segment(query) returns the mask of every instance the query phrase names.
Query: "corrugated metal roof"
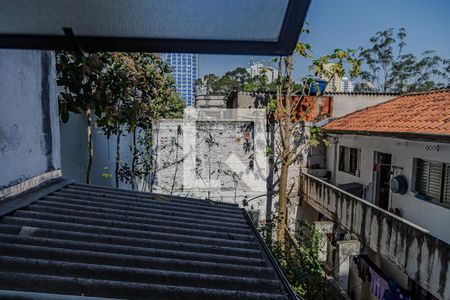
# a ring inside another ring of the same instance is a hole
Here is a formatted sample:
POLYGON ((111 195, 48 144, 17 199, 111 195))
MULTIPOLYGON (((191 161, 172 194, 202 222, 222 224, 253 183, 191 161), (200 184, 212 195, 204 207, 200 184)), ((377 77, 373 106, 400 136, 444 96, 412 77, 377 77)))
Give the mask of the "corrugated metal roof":
POLYGON ((174 197, 85 185, 72 184, 63 187, 1 217, 0 224, 0 296, 28 299, 63 299, 66 295, 113 298, 145 299, 289 299, 289 289, 286 285, 250 221, 238 206, 189 198, 174 197))

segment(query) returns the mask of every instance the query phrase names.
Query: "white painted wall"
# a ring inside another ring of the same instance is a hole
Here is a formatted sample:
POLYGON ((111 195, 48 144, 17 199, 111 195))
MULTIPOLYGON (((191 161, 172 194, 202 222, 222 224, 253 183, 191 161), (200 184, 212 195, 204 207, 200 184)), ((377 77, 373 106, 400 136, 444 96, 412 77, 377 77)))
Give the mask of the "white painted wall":
MULTIPOLYGON (((84 114, 71 114, 68 123, 61 123, 61 162, 62 176, 73 179, 79 183, 85 183, 87 160, 87 127, 84 114)), ((94 127, 93 132, 94 156, 92 168, 91 183, 95 185, 99 185, 111 187, 115 187, 115 180, 114 176, 115 164, 116 138, 114 134, 108 140, 102 130, 94 127), (106 177, 101 175, 109 173, 113 177, 106 177)), ((131 153, 129 149, 130 137, 121 137, 121 160, 131 163, 131 153)), ((119 188, 131 188, 128 184, 119 181, 119 188)))
POLYGON ((55 58, 53 52, 46 51, 0 50, 0 162, 0 190, 6 189, 46 173, 58 174, 60 166, 59 131, 56 96, 55 58))
POLYGON ((347 94, 332 94, 333 98, 333 117, 340 117, 361 109, 381 103, 385 102, 389 100, 398 97, 394 95, 383 95, 385 94, 378 95, 351 93, 347 94))
POLYGON ((265 153, 266 124, 264 111, 221 109, 185 109, 185 119, 171 120, 162 120, 154 123, 154 140, 158 155, 156 159, 157 170, 154 192, 170 193, 174 183, 173 193, 178 195, 202 198, 208 198, 219 201, 242 204, 243 200, 247 200, 258 197, 249 203, 249 208, 260 212, 259 216, 260 220, 264 217, 266 206, 266 183, 267 165, 265 153), (217 144, 209 149, 205 140, 208 135, 204 132, 210 133, 217 144), (179 152, 176 160, 176 148, 173 143, 177 138, 177 131, 178 125, 183 133, 178 136, 179 152), (239 180, 236 185, 230 175, 224 172, 236 172, 239 176, 239 180), (255 149, 246 152, 243 146, 246 139, 255 149), (197 158, 200 158, 201 176, 196 175, 195 170, 197 163, 197 158), (253 129, 244 130, 245 125, 253 124, 253 129), (184 157, 184 161, 177 164, 174 163, 184 157), (211 168, 211 180, 209 180, 209 168, 211 168), (253 161, 253 170, 249 166, 251 161, 253 161))
MULTIPOLYGON (((392 165, 402 167, 403 171, 396 172, 394 175, 403 175, 407 178, 408 184, 408 192, 403 195, 391 193, 392 207, 400 209, 404 218, 430 231, 431 234, 445 241, 450 242, 450 209, 439 205, 416 198, 411 190, 411 181, 413 174, 413 158, 420 158, 450 163, 450 144, 415 141, 408 141, 396 138, 367 136, 345 135, 330 135, 331 137, 338 137, 339 141, 339 145, 347 146, 361 149, 361 172, 360 177, 355 176, 336 170, 336 184, 343 184, 352 182, 356 182, 366 185, 372 182, 373 172, 373 163, 374 151, 388 153, 392 154, 392 165), (439 145, 439 152, 427 151, 426 145, 439 145), (397 143, 406 141, 406 147, 404 143, 397 143)), ((327 148, 327 169, 334 173, 334 143, 327 148)), ((372 201, 371 196, 367 200, 372 201)))

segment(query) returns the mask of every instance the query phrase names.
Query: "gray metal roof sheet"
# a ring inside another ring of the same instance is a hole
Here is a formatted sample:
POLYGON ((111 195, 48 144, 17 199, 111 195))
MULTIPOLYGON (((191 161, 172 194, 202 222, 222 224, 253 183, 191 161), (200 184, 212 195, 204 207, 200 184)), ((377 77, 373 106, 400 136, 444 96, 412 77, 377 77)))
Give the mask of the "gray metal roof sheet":
POLYGON ((80 296, 110 298, 146 299, 288 299, 291 292, 273 262, 250 220, 245 216, 245 212, 235 205, 189 198, 176 197, 85 185, 72 184, 62 187, 62 183, 56 183, 50 193, 39 192, 14 201, 21 204, 21 208, 11 206, 11 200, 0 221, 0 296, 24 299, 74 299, 80 296))

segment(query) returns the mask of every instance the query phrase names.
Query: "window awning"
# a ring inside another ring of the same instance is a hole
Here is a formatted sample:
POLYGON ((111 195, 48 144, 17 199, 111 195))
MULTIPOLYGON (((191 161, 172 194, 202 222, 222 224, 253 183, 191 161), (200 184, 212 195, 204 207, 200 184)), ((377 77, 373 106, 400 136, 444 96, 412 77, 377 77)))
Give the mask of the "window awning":
POLYGON ((0 48, 56 49, 76 50, 81 47, 86 52, 105 51, 119 51, 176 52, 276 55, 291 54, 297 41, 311 0, 151 0, 4 0, 0 12, 0 48))

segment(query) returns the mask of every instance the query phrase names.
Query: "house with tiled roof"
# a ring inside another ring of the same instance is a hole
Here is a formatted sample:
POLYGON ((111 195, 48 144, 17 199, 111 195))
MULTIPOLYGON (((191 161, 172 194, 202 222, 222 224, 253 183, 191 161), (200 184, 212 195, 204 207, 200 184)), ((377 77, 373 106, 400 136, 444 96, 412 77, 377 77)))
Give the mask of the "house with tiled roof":
POLYGON ((450 89, 429 92, 406 94, 379 103, 336 118, 331 118, 316 125, 321 127, 329 143, 324 152, 324 165, 319 170, 307 169, 300 174, 300 202, 294 214, 314 223, 328 237, 324 243, 324 259, 332 272, 343 273, 339 284, 357 299, 375 299, 374 286, 401 294, 408 299, 450 299, 449 271, 450 243, 450 89), (359 258, 352 261, 337 261, 333 258, 345 255, 359 258), (366 268, 370 268, 371 276, 363 276, 366 268), (343 263, 350 269, 341 269, 343 263))
POLYGON ((407 94, 381 104, 374 106, 370 106, 354 112, 337 119, 323 127, 329 133, 347 133, 386 136, 397 136, 409 139, 422 140, 427 140, 434 139, 438 141, 443 139, 447 140, 450 135, 450 90, 437 90, 439 91, 407 94))
POLYGON ((327 133, 332 145, 327 157, 327 169, 331 171, 334 183, 338 185, 358 183, 362 186, 361 197, 387 210, 391 210, 440 237, 450 241, 450 90, 429 92, 408 94, 380 104, 360 110, 337 119, 323 126, 323 130, 327 133), (400 192, 393 191, 391 186, 398 177, 406 187, 400 192), (436 218, 423 218, 423 210, 430 213, 436 218))

